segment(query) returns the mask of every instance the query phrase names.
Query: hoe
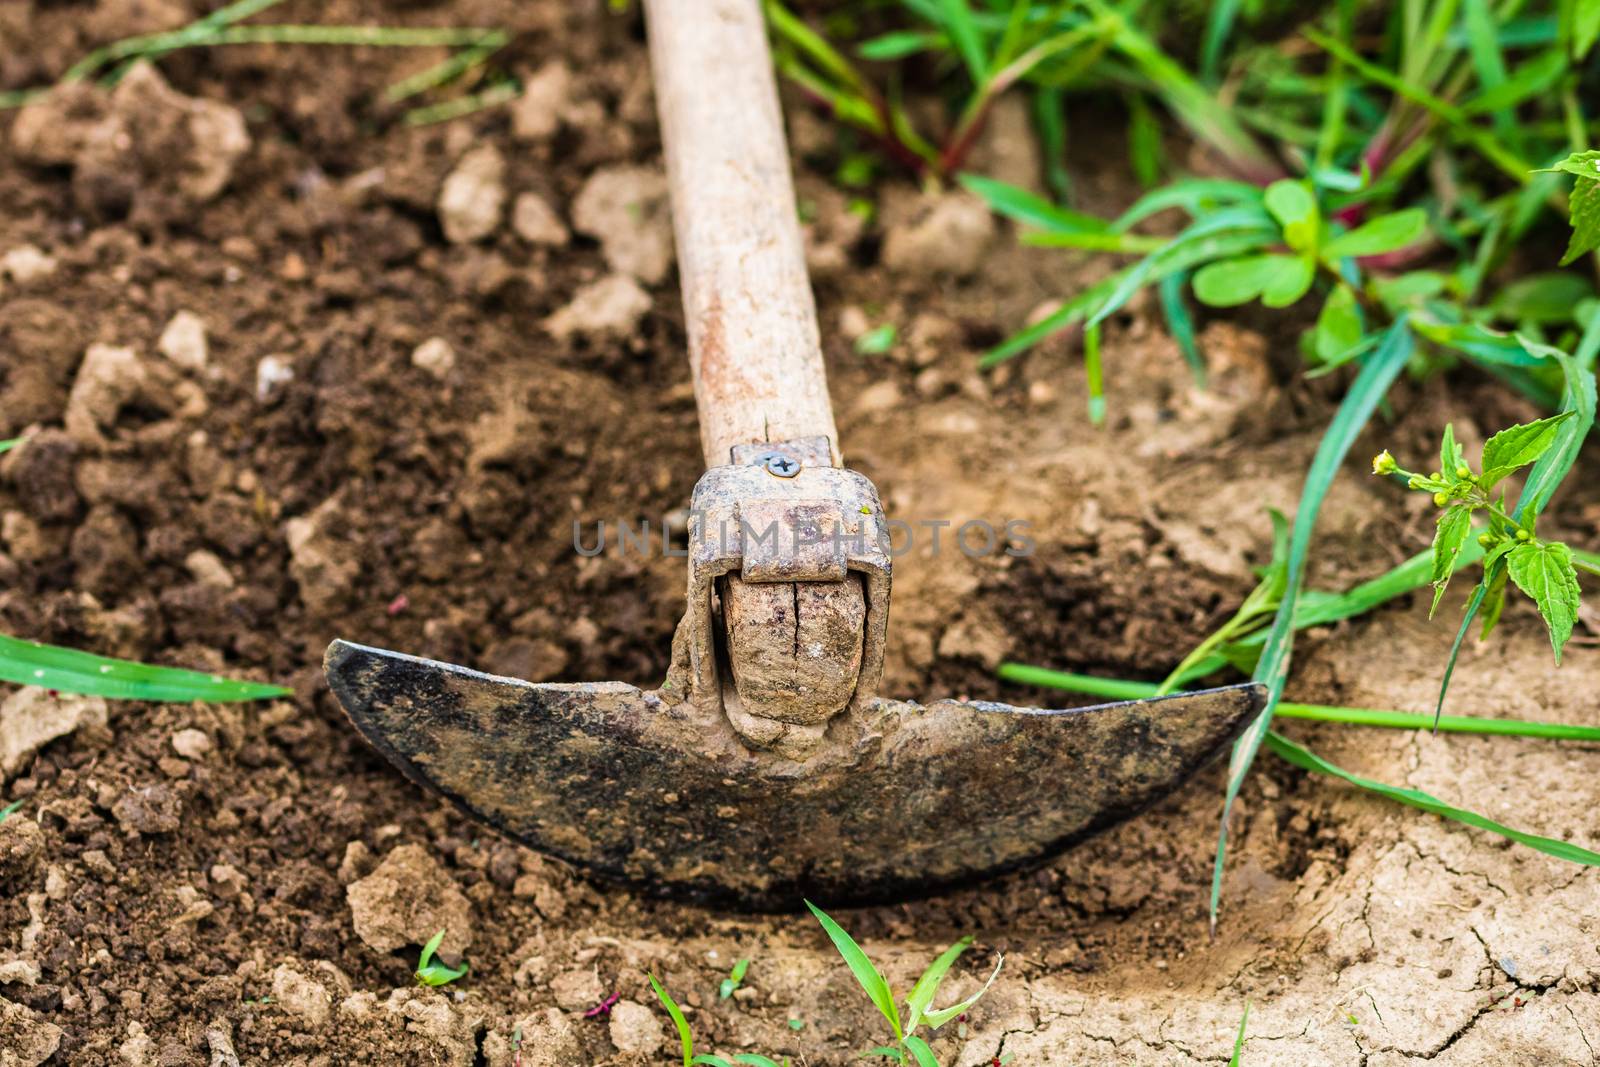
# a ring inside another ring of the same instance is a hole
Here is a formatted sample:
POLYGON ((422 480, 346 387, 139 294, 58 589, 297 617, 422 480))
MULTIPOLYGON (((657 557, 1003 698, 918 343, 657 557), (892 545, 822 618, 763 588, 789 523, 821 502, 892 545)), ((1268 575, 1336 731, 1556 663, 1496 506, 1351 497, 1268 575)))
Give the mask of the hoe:
POLYGON ((328 648, 325 667, 332 689, 359 732, 412 780, 446 797, 471 817, 533 848, 649 892, 764 909, 789 908, 806 896, 837 903, 900 899, 1034 864, 1154 803, 1227 747, 1264 704, 1256 684, 1064 711, 942 699, 927 706, 879 697, 891 585, 888 529, 874 484, 844 464, 830 403, 772 70, 758 0, 648 0, 648 28, 706 471, 692 492, 686 613, 675 634, 667 682, 649 692, 621 682, 534 684, 340 640, 328 648))

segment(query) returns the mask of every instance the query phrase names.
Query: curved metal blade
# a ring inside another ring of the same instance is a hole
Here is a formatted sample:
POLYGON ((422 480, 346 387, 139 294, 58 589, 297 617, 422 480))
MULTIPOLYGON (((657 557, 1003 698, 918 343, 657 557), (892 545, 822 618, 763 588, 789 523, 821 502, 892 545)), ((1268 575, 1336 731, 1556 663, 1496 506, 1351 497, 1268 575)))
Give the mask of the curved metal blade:
POLYGON ((444 795, 469 815, 529 846, 661 894, 784 909, 806 896, 837 903, 901 898, 1029 865, 1145 808, 1225 749, 1263 705, 1266 688, 1251 684, 1163 698, 1055 712, 990 703, 880 701, 830 735, 835 755, 800 764, 749 750, 692 707, 622 683, 533 684, 374 648, 336 641, 327 652, 326 671, 335 693, 356 727, 412 780, 444 795))

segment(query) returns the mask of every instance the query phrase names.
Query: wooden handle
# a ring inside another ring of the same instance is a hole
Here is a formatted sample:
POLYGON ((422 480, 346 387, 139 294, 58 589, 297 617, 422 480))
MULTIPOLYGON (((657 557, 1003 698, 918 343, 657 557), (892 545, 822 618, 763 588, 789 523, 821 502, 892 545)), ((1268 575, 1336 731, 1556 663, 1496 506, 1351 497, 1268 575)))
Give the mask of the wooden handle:
POLYGON ((807 274, 779 105, 759 0, 646 0, 648 28, 658 111, 668 168, 678 263, 706 465, 727 464, 734 445, 826 436, 837 464, 841 457, 822 361, 815 308, 807 274))

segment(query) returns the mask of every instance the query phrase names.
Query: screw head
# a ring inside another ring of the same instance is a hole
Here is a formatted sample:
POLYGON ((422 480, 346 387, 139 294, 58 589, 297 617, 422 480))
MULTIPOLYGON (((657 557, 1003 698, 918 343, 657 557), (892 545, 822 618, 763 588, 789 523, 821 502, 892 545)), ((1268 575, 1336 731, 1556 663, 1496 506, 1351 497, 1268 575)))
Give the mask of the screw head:
POLYGON ((794 478, 799 472, 802 466, 799 462, 779 451, 771 451, 758 457, 757 462, 773 475, 784 478, 794 478))

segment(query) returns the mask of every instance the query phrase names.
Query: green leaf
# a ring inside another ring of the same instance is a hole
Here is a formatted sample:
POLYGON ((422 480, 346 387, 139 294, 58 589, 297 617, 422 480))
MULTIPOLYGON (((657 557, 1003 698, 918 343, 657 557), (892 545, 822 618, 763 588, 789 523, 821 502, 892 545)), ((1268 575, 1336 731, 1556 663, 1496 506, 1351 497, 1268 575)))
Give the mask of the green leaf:
POLYGON ((744 1053, 735 1055, 732 1060, 736 1063, 747 1064, 753 1067, 780 1067, 777 1062, 768 1057, 755 1054, 744 1053))
POLYGON ((653 974, 646 974, 658 1000, 669 1014, 678 1032, 684 1067, 688 1067, 696 1061, 693 1049, 693 1038, 691 1029, 681 1009, 663 987, 653 974))
POLYGON ((732 1067, 731 1063, 725 1059, 711 1054, 698 1054, 686 1063, 686 1067, 724 1067, 732 1067))
POLYGON ((1246 1037, 1246 1030, 1250 1008, 1250 1004, 1247 1000, 1245 1006, 1238 1029, 1232 1055, 1229 1062, 1229 1067, 1240 1067, 1242 1053, 1246 1037))
POLYGON ((920 976, 906 1002, 908 1013, 906 1032, 911 1033, 917 1029, 938 988, 956 959, 972 944, 973 938, 966 935, 944 951, 920 976))
POLYGON ((916 1062, 919 1067, 940 1067, 927 1043, 920 1037, 910 1036, 905 1039, 905 1044, 910 1050, 916 1062))
POLYGON ((1594 295, 1594 289, 1590 282, 1575 273, 1556 271, 1539 273, 1524 277, 1502 289, 1489 304, 1490 309, 1497 319, 1518 323, 1551 324, 1571 321, 1574 310, 1581 301, 1594 295))
POLYGON ((1359 344, 1362 338, 1362 321, 1355 293, 1349 285, 1339 282, 1330 292, 1319 315, 1314 329, 1313 348, 1319 359, 1330 361, 1359 344))
POLYGON ((931 1029, 937 1029, 945 1023, 966 1013, 986 994, 999 974, 1005 958, 1001 956, 997 961, 996 966, 986 982, 975 994, 959 1003, 943 1009, 930 1009, 925 1012, 924 1017, 931 1029))
POLYGON ((1433 573, 1432 582, 1434 593, 1430 610, 1430 618, 1436 612, 1454 569, 1455 562, 1471 532, 1471 522, 1472 510, 1470 506, 1457 504, 1448 508, 1439 514, 1433 546, 1433 573))
POLYGON ((850 935, 829 916, 809 900, 805 904, 821 925, 860 985, 883 1016, 890 1022, 897 1041, 904 1036, 895 999, 886 981, 870 959, 850 935))
POLYGON ((1486 490, 1518 469, 1534 462, 1547 452, 1555 443, 1559 426, 1573 416, 1574 412, 1566 411, 1558 415, 1538 420, 1532 423, 1515 425, 1493 435, 1483 447, 1481 483, 1486 490))
POLYGON ((23 800, 17 800, 6 806, 0 810, 0 822, 3 822, 22 807, 25 801, 23 800))
POLYGON ((1564 646, 1569 639, 1577 616, 1581 594, 1570 549, 1562 543, 1539 542, 1521 544, 1509 552, 1507 559, 1511 580, 1526 594, 1535 601, 1548 626, 1556 664, 1560 664, 1564 646))
POLYGON ((1455 439, 1452 424, 1447 423, 1442 436, 1440 454, 1440 470, 1443 477, 1446 481, 1454 481, 1456 477, 1455 470, 1464 463, 1464 453, 1455 439))
POLYGON ((1334 261, 1347 257, 1358 257, 1378 255, 1406 247, 1423 237, 1427 230, 1427 213, 1418 207, 1376 217, 1351 231, 1333 239, 1322 247, 1324 257, 1334 261))
POLYGON ((1414 343, 1406 315, 1402 314, 1385 333, 1383 340, 1358 373, 1324 433, 1307 474, 1292 530, 1286 585, 1255 672, 1255 680, 1267 683, 1269 690, 1267 705, 1233 745, 1213 870, 1210 903, 1211 926, 1215 928, 1220 900, 1227 841, 1227 826, 1231 808, 1270 726, 1272 713, 1281 698, 1292 656, 1295 613, 1317 515, 1333 478, 1355 440, 1395 378, 1413 355, 1414 343))
POLYGON ((719 987, 719 999, 726 999, 732 996, 742 983, 750 963, 749 958, 740 958, 735 964, 728 977, 723 979, 719 987))
POLYGON ((1553 857, 1587 866, 1600 866, 1600 854, 1565 841, 1548 838, 1519 831, 1467 810, 1446 803, 1420 790, 1391 786, 1355 775, 1332 764, 1296 743, 1273 732, 1266 741, 1274 754, 1303 769, 1339 778, 1353 785, 1401 803, 1454 820, 1468 826, 1489 831, 1553 857))
MULTIPOLYGON (((1564 267, 1583 255, 1600 247, 1600 181, 1594 176, 1577 178, 1569 200, 1569 218, 1573 230, 1568 247, 1560 263, 1564 267)), ((1596 153, 1595 166, 1600 169, 1600 153, 1596 153)))
POLYGON ((235 702, 285 696, 291 691, 276 685, 229 680, 217 675, 119 660, 0 635, 0 680, 78 694, 147 701, 178 701, 235 702))
POLYGON ((1282 226, 1285 241, 1292 250, 1305 251, 1315 246, 1319 219, 1319 214, 1315 198, 1306 182, 1296 180, 1284 179, 1270 184, 1264 194, 1264 203, 1268 211, 1282 226))
POLYGON ((1309 290, 1313 282, 1315 273, 1315 260, 1304 256, 1294 257, 1276 255, 1268 257, 1276 269, 1262 290, 1261 298, 1264 305, 1271 308, 1287 307, 1299 301, 1309 290))
POLYGON ((897 329, 893 322, 889 322, 870 329, 857 337, 853 345, 854 351, 860 355, 882 355, 893 349, 897 336, 897 329))
POLYGON ((860 1054, 857 1058, 865 1058, 876 1056, 891 1059, 897 1062, 905 1063, 905 1053, 900 1049, 889 1046, 877 1046, 860 1054))
POLYGON ((23 438, 16 438, 7 440, 0 441, 0 455, 22 443, 23 438))
POLYGON ((440 929, 426 944, 422 950, 414 976, 421 984, 431 987, 442 986, 465 976, 470 968, 464 964, 461 968, 453 969, 434 961, 433 958, 446 933, 446 929, 440 929))
POLYGON ((1245 304, 1261 295, 1263 288, 1272 282, 1282 257, 1258 255, 1240 257, 1207 264, 1195 273, 1193 283, 1194 295, 1203 303, 1215 307, 1230 307, 1245 304))

